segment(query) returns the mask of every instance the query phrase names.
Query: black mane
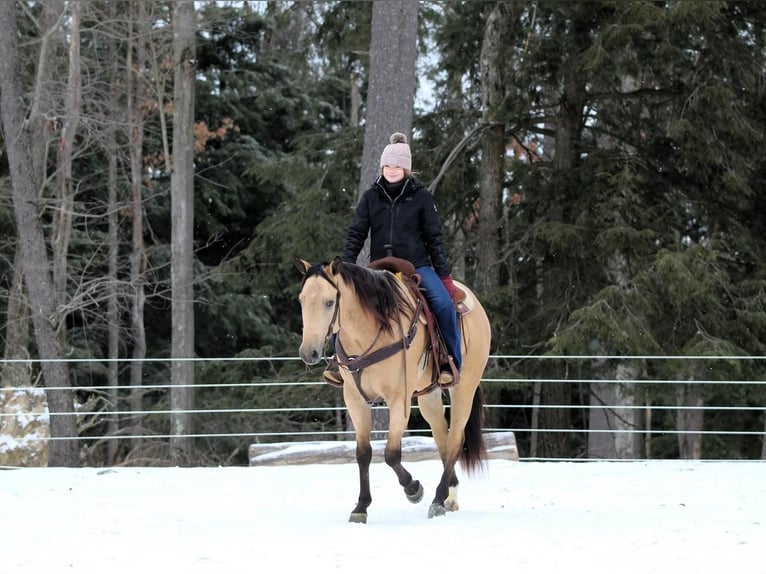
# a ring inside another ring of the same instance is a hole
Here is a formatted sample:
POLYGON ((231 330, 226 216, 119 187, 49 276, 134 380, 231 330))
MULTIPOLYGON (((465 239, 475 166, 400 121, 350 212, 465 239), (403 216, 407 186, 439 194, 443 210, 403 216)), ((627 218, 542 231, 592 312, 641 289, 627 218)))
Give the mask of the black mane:
POLYGON ((394 326, 399 324, 399 317, 403 314, 409 318, 413 315, 414 309, 401 282, 395 275, 388 271, 374 270, 354 264, 344 263, 341 268, 340 274, 343 280, 352 286, 357 295, 360 305, 374 317, 388 332, 393 332, 394 326))
MULTIPOLYGON (((406 294, 406 289, 399 279, 391 272, 384 270, 376 270, 350 263, 343 263, 340 268, 340 275, 343 281, 350 285, 355 292, 362 308, 373 316, 387 331, 392 333, 402 313, 410 320, 414 313, 414 306, 406 294)), ((330 266, 329 261, 319 264, 315 264, 306 270, 302 283, 312 276, 319 276, 330 280, 324 269, 330 266)))

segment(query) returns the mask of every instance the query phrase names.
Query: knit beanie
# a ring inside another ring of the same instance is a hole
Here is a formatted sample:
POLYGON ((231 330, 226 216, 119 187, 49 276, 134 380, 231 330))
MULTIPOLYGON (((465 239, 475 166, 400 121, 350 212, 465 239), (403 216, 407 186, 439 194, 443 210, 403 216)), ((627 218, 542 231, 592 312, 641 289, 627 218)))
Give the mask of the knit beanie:
POLYGON ((400 167, 411 172, 411 158, 410 147, 407 142, 407 138, 403 133, 397 132, 390 136, 390 144, 385 147, 381 155, 380 164, 381 169, 385 165, 396 167, 400 167))

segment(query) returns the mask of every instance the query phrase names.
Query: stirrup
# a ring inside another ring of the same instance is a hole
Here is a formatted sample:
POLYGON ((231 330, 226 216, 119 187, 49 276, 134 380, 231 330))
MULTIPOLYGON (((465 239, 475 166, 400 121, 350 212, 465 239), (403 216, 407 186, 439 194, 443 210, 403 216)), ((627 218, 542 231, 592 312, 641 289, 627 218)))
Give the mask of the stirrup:
POLYGON ((460 381, 460 373, 451 355, 447 355, 444 363, 440 365, 439 370, 438 384, 441 389, 446 389, 458 384, 460 381))
POLYGON ((339 388, 343 386, 344 382, 342 377, 339 371, 328 369, 323 372, 323 377, 324 381, 332 386, 339 388))

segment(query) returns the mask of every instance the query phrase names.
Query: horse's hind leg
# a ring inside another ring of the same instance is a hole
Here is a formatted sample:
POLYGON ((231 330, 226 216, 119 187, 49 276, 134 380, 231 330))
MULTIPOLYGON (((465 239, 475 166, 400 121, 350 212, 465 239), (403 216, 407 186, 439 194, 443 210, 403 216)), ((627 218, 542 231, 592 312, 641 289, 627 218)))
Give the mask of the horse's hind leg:
MULTIPOLYGON (((467 452, 479 451, 483 457, 483 443, 481 439, 481 423, 482 409, 480 393, 476 399, 477 385, 469 385, 465 379, 459 386, 451 390, 450 429, 447 439, 447 446, 443 474, 435 492, 435 496, 429 509, 428 518, 443 515, 448 511, 458 510, 457 497, 457 479, 455 469, 456 464, 465 448, 467 452), (472 432, 467 434, 465 429, 471 419, 472 432)), ((471 455, 478 460, 462 461, 468 463, 466 470, 472 471, 471 465, 478 466, 480 454, 471 455)))
POLYGON ((441 391, 435 390, 427 394, 418 397, 418 404, 420 408, 420 413, 429 425, 441 459, 444 463, 446 456, 448 428, 444 410, 444 404, 441 391))
POLYGON ((389 424, 389 432, 385 450, 385 461, 394 471, 397 476, 399 483, 403 488, 408 500, 413 503, 417 503, 421 501, 423 496, 423 488, 421 484, 418 480, 414 480, 412 476, 401 464, 402 457, 401 442, 407 423, 409 416, 409 404, 403 408, 389 408, 390 419, 389 424))
POLYGON ((372 456, 372 447, 370 442, 371 420, 371 408, 359 397, 350 396, 344 387, 344 396, 349 414, 353 422, 356 434, 356 458, 358 467, 360 484, 358 501, 349 518, 349 522, 366 523, 367 519, 367 509, 371 503, 370 477, 369 473, 372 456))

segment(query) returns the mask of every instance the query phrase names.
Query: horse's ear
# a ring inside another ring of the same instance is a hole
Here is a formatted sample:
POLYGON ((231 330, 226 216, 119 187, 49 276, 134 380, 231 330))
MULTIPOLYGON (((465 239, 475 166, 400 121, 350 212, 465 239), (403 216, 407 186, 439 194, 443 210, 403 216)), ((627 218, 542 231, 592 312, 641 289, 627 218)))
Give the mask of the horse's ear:
POLYGON ((340 257, 336 256, 333 260, 331 264, 331 270, 333 275, 337 275, 340 271, 342 266, 342 261, 340 257))
POLYGON ((301 274, 301 275, 305 275, 308 270, 311 266, 311 263, 302 259, 295 255, 293 259, 295 265, 298 270, 301 274))

